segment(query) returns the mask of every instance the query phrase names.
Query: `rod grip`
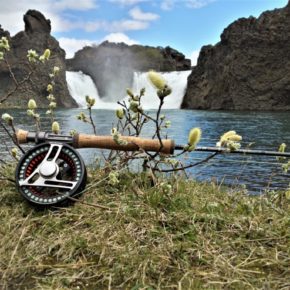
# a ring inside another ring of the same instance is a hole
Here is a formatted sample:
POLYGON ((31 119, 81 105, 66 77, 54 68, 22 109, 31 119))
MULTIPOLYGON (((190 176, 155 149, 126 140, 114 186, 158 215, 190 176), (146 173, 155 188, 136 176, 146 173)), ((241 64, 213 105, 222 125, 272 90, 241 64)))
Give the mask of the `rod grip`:
POLYGON ((28 137, 29 132, 21 129, 19 129, 18 131, 17 129, 15 136, 19 144, 28 143, 27 137, 28 137))
POLYGON ((148 139, 137 137, 126 136, 122 136, 121 139, 128 142, 126 145, 119 145, 114 141, 112 136, 98 136, 83 134, 78 134, 74 136, 73 146, 76 148, 96 148, 116 150, 127 151, 136 151, 140 149, 147 151, 160 152, 166 154, 173 154, 175 146, 174 141, 169 139, 163 139, 161 147, 159 140, 155 139, 148 139))

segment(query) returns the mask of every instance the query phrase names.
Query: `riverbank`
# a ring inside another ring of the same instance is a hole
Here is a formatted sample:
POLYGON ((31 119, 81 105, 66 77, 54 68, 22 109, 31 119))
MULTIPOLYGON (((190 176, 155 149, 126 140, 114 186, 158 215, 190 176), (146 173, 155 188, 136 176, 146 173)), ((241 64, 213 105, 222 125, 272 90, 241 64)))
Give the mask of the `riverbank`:
MULTIPOLYGON (((12 182, 2 180, 0 188, 0 204, 1 220, 0 235, 1 283, 3 289, 288 289, 290 270, 290 222, 289 218, 290 202, 284 192, 270 194, 259 196, 248 196, 246 192, 224 189, 214 183, 206 184, 194 182, 183 177, 173 176, 169 179, 157 179, 154 185, 151 177, 126 173, 121 174, 115 183, 107 178, 108 174, 103 170, 89 171, 89 181, 85 194, 73 206, 50 210, 36 210, 23 201, 16 191, 12 182)), ((13 166, 5 170, 6 175, 13 177, 13 166)))

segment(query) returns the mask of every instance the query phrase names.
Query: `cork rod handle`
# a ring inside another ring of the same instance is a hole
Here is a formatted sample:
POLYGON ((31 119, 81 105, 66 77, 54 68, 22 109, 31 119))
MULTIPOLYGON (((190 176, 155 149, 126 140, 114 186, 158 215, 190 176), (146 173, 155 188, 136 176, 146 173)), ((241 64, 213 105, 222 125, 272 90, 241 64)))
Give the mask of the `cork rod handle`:
POLYGON ((123 136, 120 138, 128 143, 124 145, 119 145, 114 141, 112 136, 99 136, 83 134, 77 134, 73 137, 65 135, 59 135, 53 134, 46 132, 37 132, 39 133, 25 131, 23 130, 18 130, 16 133, 16 137, 20 145, 21 144, 31 142, 33 142, 37 144, 43 142, 60 142, 72 144, 73 148, 95 148, 116 150, 125 151, 136 151, 140 149, 147 151, 160 152, 166 154, 173 154, 175 148, 175 144, 173 140, 167 139, 162 139, 162 147, 159 140, 148 139, 137 137, 127 136, 123 136))
POLYGON ((27 138, 29 133, 30 132, 21 129, 17 130, 16 135, 17 136, 15 136, 18 141, 19 144, 27 143, 28 142, 27 138))
POLYGON ((121 137, 122 140, 127 141, 127 145, 120 145, 115 142, 111 136, 100 136, 81 134, 79 134, 74 137, 73 147, 78 148, 98 148, 115 150, 128 151, 136 151, 140 149, 147 151, 160 152, 166 154, 173 154, 175 145, 173 140, 168 139, 162 140, 162 147, 159 140, 146 139, 138 137, 124 136, 121 137))

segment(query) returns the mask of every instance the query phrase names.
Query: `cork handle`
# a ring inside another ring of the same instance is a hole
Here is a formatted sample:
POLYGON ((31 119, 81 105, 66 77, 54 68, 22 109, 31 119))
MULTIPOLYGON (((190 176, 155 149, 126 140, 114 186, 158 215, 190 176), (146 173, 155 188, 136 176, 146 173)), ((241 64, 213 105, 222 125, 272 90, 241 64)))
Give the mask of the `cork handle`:
MULTIPOLYGON (((125 136, 120 137, 122 140, 127 141, 127 145, 120 145, 115 142, 111 136, 99 136, 83 134, 76 134, 73 138, 73 147, 78 148, 96 148, 116 150, 127 151, 136 151, 140 149, 147 151, 160 152, 166 154, 173 154, 175 146, 174 141, 169 139, 162 140, 162 147, 159 140, 146 139, 137 137, 125 136)), ((44 132, 39 132, 37 133, 25 131, 20 129, 16 133, 16 137, 19 143, 19 144, 31 142, 38 143, 39 141, 44 142, 62 142, 66 143, 71 140, 66 136, 51 134, 44 132)))
POLYGON ((79 134, 74 137, 74 148, 99 148, 116 150, 127 151, 136 151, 140 149, 147 151, 160 152, 166 154, 173 154, 175 145, 173 140, 166 139, 161 141, 163 146, 160 146, 159 140, 145 139, 137 137, 123 136, 122 135, 121 139, 128 142, 126 145, 120 145, 115 142, 111 136, 98 136, 82 134, 79 134))
POLYGON ((16 139, 17 139, 19 144, 27 143, 28 141, 27 142, 27 137, 29 132, 24 130, 19 129, 18 131, 17 129, 16 135, 16 139))

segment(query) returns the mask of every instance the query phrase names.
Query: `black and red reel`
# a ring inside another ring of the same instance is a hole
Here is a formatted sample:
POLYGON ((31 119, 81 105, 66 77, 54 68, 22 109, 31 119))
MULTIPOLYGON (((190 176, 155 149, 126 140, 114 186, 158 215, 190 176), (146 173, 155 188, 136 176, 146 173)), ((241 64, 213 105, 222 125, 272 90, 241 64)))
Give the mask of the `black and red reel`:
POLYGON ((18 189, 25 199, 36 205, 43 206, 61 205, 66 203, 70 197, 76 197, 82 192, 86 185, 86 179, 87 177, 85 165, 79 153, 72 147, 64 143, 42 143, 29 150, 21 159, 16 169, 16 180, 18 189))

